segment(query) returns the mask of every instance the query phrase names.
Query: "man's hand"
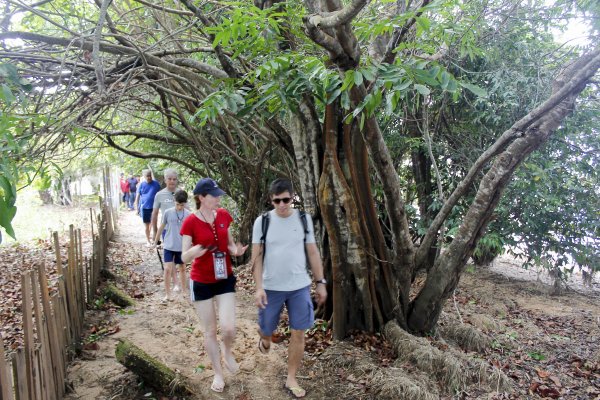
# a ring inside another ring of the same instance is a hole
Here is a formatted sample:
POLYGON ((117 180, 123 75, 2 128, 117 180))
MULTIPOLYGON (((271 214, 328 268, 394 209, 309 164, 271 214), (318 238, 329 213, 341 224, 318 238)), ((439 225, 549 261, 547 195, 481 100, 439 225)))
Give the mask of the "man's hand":
POLYGON ((255 297, 255 305, 260 308, 265 309, 267 304, 268 304, 267 300, 267 296, 265 291, 264 289, 260 289, 258 290, 257 290, 254 297, 255 297))
POLYGON ((315 292, 317 305, 321 306, 322 305, 324 304, 327 298, 327 294, 326 285, 322 284, 317 284, 316 287, 315 292))

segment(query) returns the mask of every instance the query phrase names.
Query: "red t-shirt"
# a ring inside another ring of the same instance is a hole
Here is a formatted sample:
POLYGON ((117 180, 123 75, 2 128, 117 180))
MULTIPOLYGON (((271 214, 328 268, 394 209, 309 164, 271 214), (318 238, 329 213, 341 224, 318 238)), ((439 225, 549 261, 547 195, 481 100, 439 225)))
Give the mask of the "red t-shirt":
POLYGON ((120 186, 123 193, 129 193, 129 185, 127 181, 125 180, 120 180, 120 186))
MULTIPOLYGON (((192 246, 199 244, 204 247, 217 246, 217 250, 225 253, 228 277, 233 275, 232 265, 227 248, 228 244, 228 228, 233 220, 227 210, 220 208, 217 211, 214 223, 216 229, 218 241, 215 241, 213 230, 211 225, 201 220, 194 214, 189 215, 183 222, 180 230, 180 234, 192 237, 192 246)), ((196 282, 205 283, 213 283, 217 282, 214 271, 213 252, 207 251, 204 255, 193 260, 190 278, 196 282)))

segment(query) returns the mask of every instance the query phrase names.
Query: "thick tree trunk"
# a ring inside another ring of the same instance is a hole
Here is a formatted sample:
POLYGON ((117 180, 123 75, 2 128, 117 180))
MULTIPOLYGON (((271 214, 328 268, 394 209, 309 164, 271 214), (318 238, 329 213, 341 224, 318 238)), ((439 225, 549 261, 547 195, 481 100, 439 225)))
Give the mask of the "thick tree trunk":
POLYGON ((352 328, 370 331, 381 329, 384 323, 391 318, 397 306, 394 293, 395 284, 389 269, 382 231, 377 219, 368 174, 367 152, 361 137, 348 125, 342 124, 342 114, 336 101, 326 107, 324 138, 325 154, 319 188, 319 200, 324 223, 327 230, 331 259, 333 295, 333 329, 335 338, 343 338, 352 328))

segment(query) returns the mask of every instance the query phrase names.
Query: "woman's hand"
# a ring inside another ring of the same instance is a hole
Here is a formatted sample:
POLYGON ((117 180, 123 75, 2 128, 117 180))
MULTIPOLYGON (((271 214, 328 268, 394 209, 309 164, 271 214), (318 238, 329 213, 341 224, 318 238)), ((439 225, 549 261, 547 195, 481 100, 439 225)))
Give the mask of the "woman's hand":
POLYGON ((208 249, 198 244, 190 248, 189 253, 192 257, 194 259, 200 257, 202 257, 208 250, 208 249))
POLYGON ((228 249, 231 255, 231 256, 238 257, 243 256, 248 247, 248 245, 243 246, 241 243, 237 242, 238 243, 228 245, 228 249))

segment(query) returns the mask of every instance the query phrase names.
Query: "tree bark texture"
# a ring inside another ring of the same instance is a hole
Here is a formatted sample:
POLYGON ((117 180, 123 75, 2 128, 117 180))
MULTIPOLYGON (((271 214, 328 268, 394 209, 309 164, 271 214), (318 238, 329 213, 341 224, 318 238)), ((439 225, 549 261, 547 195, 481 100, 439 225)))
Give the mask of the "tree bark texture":
POLYGON ((150 356, 139 347, 135 345, 127 339, 121 339, 116 347, 115 354, 117 359, 120 363, 140 377, 144 382, 144 384, 154 388, 166 394, 173 395, 192 395, 193 393, 189 388, 184 378, 156 359, 150 356))

